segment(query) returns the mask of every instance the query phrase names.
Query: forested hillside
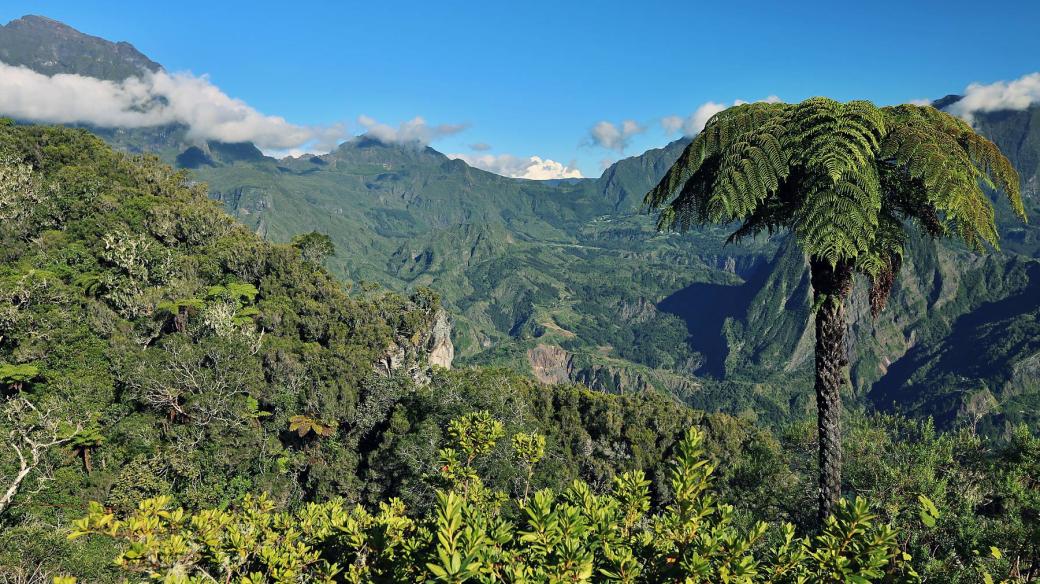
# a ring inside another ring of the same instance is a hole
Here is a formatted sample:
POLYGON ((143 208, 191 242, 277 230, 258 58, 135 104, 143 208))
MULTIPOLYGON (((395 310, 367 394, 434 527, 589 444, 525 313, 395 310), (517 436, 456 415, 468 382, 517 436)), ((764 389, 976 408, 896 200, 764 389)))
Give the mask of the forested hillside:
MULTIPOLYGON (((85 131, 46 127, 19 127, 5 121, 0 128, 0 249, 4 250, 0 275, 3 309, 0 313, 0 386, 2 392, 0 475, 0 577, 13 579, 21 568, 66 566, 93 583, 115 577, 109 566, 115 548, 66 543, 63 530, 93 499, 118 512, 130 511, 144 498, 164 494, 193 508, 228 505, 247 492, 265 491, 281 506, 338 496, 370 504, 392 495, 421 510, 431 504, 434 489, 424 478, 437 467, 437 450, 449 419, 474 410, 490 411, 510 433, 536 431, 547 438, 550 453, 532 478, 533 486, 560 485, 580 477, 595 485, 608 484, 619 471, 642 469, 659 485, 664 484, 664 457, 689 426, 701 424, 709 434, 709 452, 730 459, 746 449, 771 448, 769 436, 725 416, 698 414, 655 392, 620 398, 569 386, 544 387, 508 372, 431 370, 427 356, 438 344, 439 301, 425 288, 408 297, 371 286, 351 290, 331 278, 304 239, 294 246, 267 243, 229 218, 188 175, 147 157, 121 155, 85 131)), ((518 471, 502 447, 482 466, 493 485, 512 490, 518 471)), ((769 471, 735 467, 722 477, 769 471)))
MULTIPOLYGON (((301 159, 214 162, 194 170, 238 219, 277 241, 316 224, 342 247, 358 246, 363 253, 343 253, 329 264, 332 271, 354 280, 376 280, 399 290, 427 284, 440 292, 456 321, 455 337, 462 363, 501 364, 552 381, 572 380, 607 391, 630 391, 651 387, 676 395, 699 407, 746 413, 777 422, 798 416, 807 406, 811 339, 805 332, 810 313, 808 274, 804 261, 783 238, 724 246, 723 230, 702 229, 683 236, 654 233, 650 219, 639 213, 640 198, 685 145, 685 140, 614 165, 600 179, 553 184, 506 179, 451 161, 428 149, 421 152, 360 138, 326 156, 301 159)), ((1038 318, 1032 305, 1007 299, 1032 295, 1033 228, 1000 220, 1007 233, 1007 254, 984 258, 956 246, 917 241, 888 308, 875 322, 868 309, 866 283, 857 290, 853 332, 860 350, 852 371, 858 395, 881 408, 909 402, 917 414, 933 414, 948 424, 971 395, 985 388, 1000 403, 1035 390, 1023 375, 1005 372, 1027 370, 1038 349, 1028 341, 1008 345, 1002 354, 982 352, 970 370, 939 359, 972 325, 958 320, 990 303, 1003 302, 1004 316, 1026 326, 1038 318), (903 386, 888 370, 905 357, 929 372, 928 380, 896 395, 886 388, 903 386), (932 353, 911 352, 925 339, 932 353)), ((973 318, 989 324, 984 310, 973 318)), ((1001 427, 1004 419, 997 414, 991 425, 1001 427)), ((1034 214, 1035 198, 1026 198, 1034 214)))
MULTIPOLYGON (((574 381, 599 390, 626 392, 654 388, 708 410, 722 410, 777 424, 806 413, 810 399, 809 287, 806 266, 786 240, 760 240, 739 245, 722 245, 724 230, 698 230, 683 236, 655 233, 651 220, 641 213, 642 198, 689 142, 686 138, 611 165, 598 180, 534 181, 507 178, 473 168, 419 144, 391 144, 361 135, 326 155, 276 159, 264 156, 255 146, 192 139, 184 126, 174 125, 135 129, 90 128, 119 150, 154 154, 209 185, 209 196, 222 202, 232 216, 269 241, 284 242, 310 230, 328 234, 338 251, 325 262, 334 277, 357 283, 372 281, 407 295, 425 286, 435 289, 450 316, 458 363, 505 366, 549 382, 574 381)), ((1036 221, 1024 226, 998 201, 1003 255, 982 258, 955 246, 915 241, 888 309, 873 323, 867 308, 865 284, 856 291, 853 332, 858 350, 852 372, 857 401, 881 408, 897 408, 952 424, 973 401, 990 403, 986 428, 1000 429, 1007 421, 1028 420, 1038 354, 1031 331, 1038 319, 1033 272, 1040 247, 1036 221), (965 348, 1014 322, 1006 342, 978 351, 965 348)), ((90 37, 49 19, 29 17, 11 22, 0 33, 0 59, 50 74, 60 70, 116 80, 158 69, 130 45, 90 37), (77 47, 96 63, 61 57, 77 47)), ((1040 108, 979 114, 975 124, 1009 156, 1022 175, 1027 216, 1035 219, 1040 203, 1036 193, 1039 125, 1032 123, 1040 108)), ((935 103, 947 108, 959 98, 951 95, 935 103)))
MULTIPOLYGON (((205 164, 192 164, 192 174, 210 181, 211 191, 238 219, 272 240, 288 241, 294 234, 314 227, 330 235, 342 251, 328 263, 332 272, 356 281, 376 281, 401 291, 428 284, 441 294, 455 321, 454 338, 462 363, 504 365, 552 381, 578 381, 598 390, 629 391, 652 387, 678 396, 699 407, 756 414, 777 422, 798 415, 806 406, 810 340, 804 334, 810 307, 807 270, 783 239, 724 246, 721 231, 703 230, 682 236, 653 233, 651 220, 639 213, 639 199, 686 142, 617 163, 599 179, 552 184, 503 178, 450 160, 429 148, 422 150, 360 138, 325 156, 275 161, 247 148, 210 145, 205 164)), ((859 393, 877 405, 935 400, 914 395, 947 395, 942 404, 913 410, 951 420, 969 396, 984 388, 1000 401, 1035 391, 1018 374, 1004 375, 1008 368, 1026 371, 1037 350, 1029 343, 1010 345, 1003 355, 980 354, 969 374, 935 360, 928 382, 912 386, 913 395, 890 394, 895 378, 881 379, 925 337, 933 349, 956 343, 957 320, 983 305, 1030 293, 1034 230, 1003 220, 1008 255, 982 258, 962 249, 923 240, 913 246, 891 304, 875 324, 868 311, 865 284, 857 294, 854 331, 861 351, 852 371, 859 393)), ((1025 324, 1037 320, 1033 307, 1012 301, 1003 305, 1008 317, 1025 324)), ((917 351, 907 359, 934 361, 917 351)), ((1035 197, 1026 193, 1032 214, 1035 197)))
POLYGON ((726 415, 699 413, 654 390, 620 397, 570 385, 545 385, 504 370, 430 368, 427 355, 437 345, 438 298, 423 288, 409 298, 368 285, 350 291, 319 265, 329 250, 320 236, 297 238, 295 245, 269 244, 239 225, 208 199, 204 186, 152 158, 120 154, 83 130, 7 124, 0 125, 0 249, 2 416, 0 420, 0 579, 39 582, 64 574, 86 582, 117 582, 126 574, 239 574, 250 569, 317 578, 328 561, 359 576, 430 578, 456 564, 433 543, 464 515, 471 531, 466 573, 483 573, 479 562, 520 554, 536 582, 552 571, 596 569, 597 579, 638 569, 646 578, 695 568, 709 551, 711 575, 740 564, 761 582, 788 573, 817 577, 823 569, 875 579, 884 571, 951 582, 976 582, 986 573, 1022 578, 1039 566, 1031 540, 1038 518, 1032 477, 1040 446, 1024 426, 999 441, 978 436, 978 422, 957 433, 937 434, 930 424, 853 412, 849 418, 846 491, 873 500, 846 508, 820 538, 811 535, 815 433, 796 423, 777 435, 726 415), (548 544, 506 536, 513 528, 529 533, 564 517, 577 532, 548 544), (705 512, 690 556, 672 556, 690 522, 682 504, 705 512), (717 548, 703 534, 749 542, 750 548, 717 548), (390 548, 378 543, 390 529, 402 529, 390 548), (190 523, 181 522, 175 506, 200 515, 190 523), (691 426, 700 431, 681 448, 676 447, 691 426), (243 529, 260 539, 236 540, 243 529), (219 561, 233 551, 242 562, 219 561), (846 536, 859 544, 842 549, 846 536))

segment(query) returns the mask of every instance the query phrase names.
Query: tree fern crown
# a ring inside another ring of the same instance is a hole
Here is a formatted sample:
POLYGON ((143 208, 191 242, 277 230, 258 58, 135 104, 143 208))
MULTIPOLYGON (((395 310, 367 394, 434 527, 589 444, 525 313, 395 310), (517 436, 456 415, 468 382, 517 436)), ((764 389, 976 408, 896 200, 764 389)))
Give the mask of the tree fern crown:
POLYGON ((904 105, 880 108, 867 101, 839 102, 818 96, 796 104, 751 103, 732 107, 713 116, 643 202, 649 209, 660 209, 658 228, 684 230, 695 225, 711 223, 739 223, 729 241, 783 229, 792 231, 808 256, 835 264, 846 261, 875 282, 875 298, 882 306, 901 263, 907 225, 916 224, 932 237, 956 236, 974 248, 999 245, 992 204, 985 189, 1003 191, 1019 218, 1026 220, 1017 171, 993 143, 974 132, 967 123, 929 106, 904 105))

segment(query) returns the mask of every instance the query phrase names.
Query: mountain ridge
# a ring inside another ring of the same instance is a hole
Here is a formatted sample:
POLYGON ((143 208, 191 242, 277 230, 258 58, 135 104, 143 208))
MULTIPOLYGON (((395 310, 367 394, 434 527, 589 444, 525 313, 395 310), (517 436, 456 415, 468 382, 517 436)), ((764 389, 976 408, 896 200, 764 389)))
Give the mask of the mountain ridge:
MULTIPOLYGON (((183 126, 133 130, 93 129, 114 146, 133 152, 151 152, 190 171, 235 218, 270 240, 287 241, 296 234, 316 230, 329 234, 339 251, 327 264, 342 279, 376 282, 404 292, 432 285, 455 318, 454 340, 460 363, 503 365, 524 371, 547 367, 600 390, 623 392, 654 388, 675 394, 699 408, 724 410, 777 421, 807 412, 811 405, 810 307, 804 260, 787 238, 760 239, 741 246, 724 246, 725 227, 710 227, 681 235, 655 232, 653 221, 642 213, 642 197, 681 153, 689 137, 614 163, 599 177, 566 181, 534 181, 504 177, 454 160, 426 145, 385 143, 367 135, 353 138, 327 154, 273 159, 249 144, 191 143, 183 126)), ((917 414, 949 416, 975 390, 950 383, 941 355, 958 347, 954 333, 974 328, 956 324, 974 311, 1021 293, 1027 264, 1040 254, 1040 230, 1011 224, 1009 210, 997 206, 1010 255, 983 259, 955 246, 915 240, 888 310, 876 323, 870 318, 863 286, 858 287, 850 308, 856 353, 851 372, 857 400, 887 409, 894 394, 917 414), (913 364, 926 375, 897 394, 877 384, 891 371, 913 364), (918 347, 924 338, 935 350, 924 353, 918 347), (942 407, 927 406, 944 394, 942 407)), ((1040 115, 1040 106, 1022 112, 979 114, 980 129, 1010 154, 1028 187, 1037 175, 1029 169, 1040 148, 1040 123, 1021 126, 1021 119, 1040 115)), ((1035 391, 1026 384, 999 381, 996 363, 1025 368, 1038 353, 1025 343, 986 367, 975 367, 974 378, 1007 401, 1035 391)), ((1037 216, 1040 199, 1027 189, 1028 214, 1037 216)), ((1040 318, 1040 314, 1022 304, 1019 316, 1027 323, 1040 318)), ((944 108, 959 99, 953 94, 934 102, 944 108)))

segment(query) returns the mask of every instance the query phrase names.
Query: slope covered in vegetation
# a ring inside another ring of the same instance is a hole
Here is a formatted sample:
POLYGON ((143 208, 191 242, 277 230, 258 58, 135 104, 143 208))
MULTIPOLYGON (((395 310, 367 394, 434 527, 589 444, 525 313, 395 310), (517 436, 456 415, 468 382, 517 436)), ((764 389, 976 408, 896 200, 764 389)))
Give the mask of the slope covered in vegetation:
MULTIPOLYGON (((120 151, 155 154, 210 185, 210 193, 239 221, 274 242, 316 229, 328 235, 340 251, 326 262, 331 273, 342 279, 376 282, 405 294, 427 285, 436 289, 454 322, 453 337, 461 363, 500 365, 554 381, 573 381, 607 391, 638 391, 652 386, 702 408, 732 412, 777 424, 806 413, 810 401, 809 338, 803 334, 810 306, 806 266, 784 240, 760 240, 741 246, 722 246, 723 231, 699 230, 682 237, 654 234, 651 221, 639 213, 642 198, 690 141, 685 138, 610 165, 598 179, 534 181, 507 178, 476 169, 417 144, 386 144, 365 136, 346 143, 327 155, 273 159, 249 143, 230 144, 192 139, 185 125, 145 128, 91 128, 120 151)), ((855 292, 852 333, 859 348, 851 370, 858 401, 919 415, 932 414, 950 425, 981 390, 994 397, 988 427, 1023 418, 1017 414, 1036 392, 1027 381, 1038 356, 1031 343, 1007 343, 1000 351, 981 351, 963 368, 954 358, 967 338, 1010 318, 1034 324, 1038 315, 1025 304, 1004 301, 1031 293, 1024 258, 1038 257, 1037 221, 1025 226, 998 200, 998 222, 1008 256, 983 260, 954 246, 915 242, 889 307, 876 324, 871 322, 865 288, 855 292), (976 323, 971 313, 992 303, 1001 303, 995 320, 976 323), (905 385, 909 369, 923 370, 905 385)), ((146 74, 161 68, 128 45, 92 37, 45 17, 25 17, 0 28, 0 60, 50 75, 60 71, 111 80, 146 74)), ((979 112, 976 128, 1008 154, 1021 176, 1027 217, 1037 214, 1038 106, 1021 111, 979 112)), ((941 109, 960 99, 951 95, 934 103, 941 109)))
MULTIPOLYGON (((83 130, 0 125, 0 248, 4 253, 0 267, 0 436, 0 484, 1 566, 65 563, 100 579, 109 567, 103 551, 67 544, 54 526, 66 525, 92 499, 126 512, 146 497, 165 494, 193 507, 226 505, 248 492, 264 491, 283 505, 337 496, 371 503, 393 494, 420 508, 430 505, 434 494, 422 477, 432 470, 447 419, 479 407, 490 411, 512 431, 537 431, 548 437, 552 453, 533 478, 536 485, 557 485, 581 477, 593 484, 607 484, 618 471, 641 469, 661 483, 664 455, 688 427, 698 422, 712 428, 713 446, 733 454, 767 437, 727 417, 699 415, 658 394, 624 397, 598 394, 572 387, 546 388, 504 372, 484 371, 432 374, 425 360, 440 307, 435 294, 423 288, 408 298, 370 286, 350 291, 330 277, 303 238, 296 246, 269 244, 231 219, 206 196, 206 188, 153 158, 120 154, 83 130)), ((488 462, 493 483, 508 489, 518 473, 503 449, 488 462)))
MULTIPOLYGON (((412 543, 425 541, 453 481, 474 472, 502 505, 500 512, 468 502, 457 510, 488 529, 505 519, 527 530, 534 520, 509 501, 546 488, 565 495, 534 498, 546 513, 572 513, 575 494, 586 488, 597 498, 583 513, 609 512, 622 499, 665 521, 678 496, 667 460, 683 454, 675 448, 690 427, 700 427, 718 498, 734 506, 726 528, 745 535, 757 521, 792 522, 811 550, 827 549, 806 531, 812 523, 814 432, 796 424, 777 436, 722 414, 700 414, 655 391, 613 396, 570 385, 544 385, 501 369, 430 370, 425 360, 439 303, 429 290, 405 297, 371 287, 348 291, 319 265, 325 246, 269 244, 235 223, 207 198, 204 187, 151 158, 122 155, 82 130, 0 125, 2 240, 0 370, 2 376, 0 474, 0 577, 38 582, 60 573, 87 582, 119 581, 122 575, 112 559, 127 551, 127 539, 93 536, 67 540, 73 525, 97 501, 88 531, 110 513, 124 519, 151 497, 195 513, 207 508, 226 510, 221 521, 280 521, 319 509, 324 513, 360 504, 371 513, 394 496, 407 511, 412 543), (453 467, 442 448, 458 448, 457 421, 479 413, 501 429, 501 439, 468 462, 464 474, 444 476, 453 467), (544 437, 544 455, 534 466, 517 463, 518 445, 534 434, 544 437), (648 482, 633 499, 615 489, 631 483, 640 471, 648 482), (247 494, 267 496, 258 516, 247 494)), ((1023 430, 1004 440, 981 439, 969 430, 938 436, 929 425, 853 413, 847 439, 845 493, 871 498, 871 531, 892 524, 898 548, 912 556, 912 570, 945 581, 977 582, 982 573, 1025 575, 1039 565, 1035 556, 1037 440, 1023 430)), ((639 546, 652 534, 643 523, 624 542, 650 575, 671 557, 639 546)), ((537 553, 528 544, 499 542, 493 528, 479 554, 537 553)), ((313 540, 328 560, 347 568, 356 554, 329 540, 313 540)), ((597 570, 611 570, 598 540, 579 539, 597 570)), ((766 574, 772 560, 757 548, 747 557, 766 574)), ((711 502, 710 526, 731 512, 711 502)), ((783 530, 776 526, 761 543, 772 547, 783 530)), ((894 548, 887 543, 872 549, 887 558, 894 548)), ((804 570, 819 570, 820 562, 805 559, 804 570)), ((171 526, 156 542, 184 527, 171 526)), ((147 503, 141 513, 159 512, 147 503)))

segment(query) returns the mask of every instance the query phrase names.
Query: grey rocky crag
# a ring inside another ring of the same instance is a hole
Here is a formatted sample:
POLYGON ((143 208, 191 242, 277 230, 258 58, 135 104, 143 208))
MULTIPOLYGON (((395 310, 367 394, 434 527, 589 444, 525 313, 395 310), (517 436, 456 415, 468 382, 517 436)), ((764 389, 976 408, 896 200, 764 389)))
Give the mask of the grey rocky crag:
POLYGON ((447 312, 442 308, 437 308, 433 312, 426 326, 416 335, 410 338, 398 337, 389 345, 383 355, 374 366, 375 371, 380 375, 387 377, 399 374, 408 375, 415 383, 426 384, 431 380, 432 367, 451 368, 454 358, 454 348, 451 338, 451 324, 447 312))

